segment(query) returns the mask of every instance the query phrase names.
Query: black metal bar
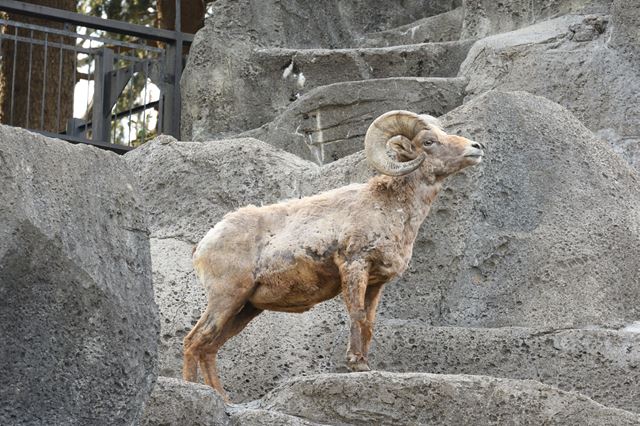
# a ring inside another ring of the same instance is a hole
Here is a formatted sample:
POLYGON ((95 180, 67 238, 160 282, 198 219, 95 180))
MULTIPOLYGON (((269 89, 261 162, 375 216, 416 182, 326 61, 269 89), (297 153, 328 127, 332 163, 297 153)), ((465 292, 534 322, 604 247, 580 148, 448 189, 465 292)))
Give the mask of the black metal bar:
POLYGON ((40 128, 44 130, 44 121, 45 99, 47 83, 47 77, 48 55, 48 33, 44 33, 44 55, 43 70, 42 93, 41 100, 40 123, 40 128))
POLYGON ((180 138, 181 120, 181 100, 180 83, 182 70, 183 52, 183 48, 181 26, 181 0, 175 0, 175 44, 174 46, 176 50, 175 54, 174 67, 173 105, 172 109, 176 113, 174 117, 173 132, 170 134, 178 139, 180 138))
POLYGON ((128 97, 129 102, 128 129, 128 145, 130 145, 132 139, 131 135, 132 121, 132 112, 133 102, 134 80, 134 74, 133 63, 131 63, 130 68, 130 73, 131 75, 129 81, 129 90, 128 97))
POLYGON ((19 30, 15 27, 15 34, 16 38, 14 44, 13 60, 12 69, 12 76, 11 97, 11 101, 10 122, 12 126, 14 122, 14 103, 15 95, 14 97, 15 89, 15 82, 16 64, 18 45, 17 36, 19 30))
POLYGON ((83 26, 120 34, 125 34, 148 39, 166 42, 176 42, 179 38, 182 42, 189 43, 193 42, 193 35, 189 34, 184 34, 178 37, 175 31, 171 31, 113 20, 79 14, 59 9, 44 6, 29 4, 13 0, 3 0, 0 4, 0 10, 12 13, 35 17, 51 21, 64 22, 75 25, 83 26))
MULTIPOLYGON (((32 60, 32 55, 33 45, 34 44, 30 43, 29 48, 29 66, 28 71, 29 77, 28 75, 27 92, 27 99, 26 120, 26 128, 29 128, 30 110, 30 94, 31 90, 32 60)), ((30 36, 33 40, 33 30, 31 30, 31 34, 30 36)))
POLYGON ((72 143, 81 144, 86 144, 94 146, 100 148, 113 151, 120 154, 123 154, 133 149, 133 147, 116 144, 102 142, 91 140, 86 139, 81 137, 69 135, 59 134, 52 132, 37 130, 34 131, 45 136, 58 139, 62 139, 72 143))
MULTIPOLYGON (((60 125, 61 103, 62 79, 63 59, 63 50, 61 46, 59 50, 59 55, 58 80, 57 101, 56 106, 57 104, 56 117, 56 130, 60 130, 60 125)), ((63 40, 61 37, 60 41, 62 42, 63 40)), ((67 26, 65 23, 65 28, 67 26)))
MULTIPOLYGON (((3 36, 8 39, 22 42, 27 43, 44 46, 44 41, 42 40, 19 36, 8 35, 3 36)), ((54 47, 60 47, 69 50, 73 49, 67 45, 62 44, 53 42, 48 44, 49 46, 54 47)), ((79 52, 87 54, 87 55, 93 53, 91 50, 81 47, 76 50, 79 52)))
POLYGON ((106 48, 102 48, 96 59, 96 65, 94 75, 94 89, 92 119, 93 123, 99 123, 99 125, 94 125, 92 129, 93 134, 92 138, 94 141, 109 142, 111 121, 110 118, 110 102, 111 96, 110 92, 111 86, 107 81, 107 76, 113 69, 113 50, 106 48))
MULTIPOLYGON (((77 129, 84 128, 92 129, 92 122, 79 119, 72 119, 76 124, 68 124, 71 128, 75 127, 76 131, 70 131, 68 127, 66 133, 60 133, 70 135, 68 134, 78 135, 77 129)), ((140 105, 132 108, 132 113, 138 113, 144 110, 151 109, 155 109, 160 106, 160 101, 154 101, 144 105, 140 105)), ((113 118, 117 119, 125 117, 129 114, 129 110, 126 110, 113 114, 113 118)))
MULTIPOLYGON (((118 46, 127 47, 133 49, 142 49, 159 53, 163 52, 162 48, 155 47, 140 43, 133 43, 117 40, 96 36, 83 34, 44 26, 3 19, 0 18, 0 24, 10 26, 28 29, 31 29, 42 32, 47 32, 53 34, 66 36, 78 39, 86 40, 91 39, 98 42, 107 43, 113 46, 118 46)), ((68 24, 65 21, 65 28, 68 24)))
MULTIPOLYGON (((147 106, 147 94, 148 72, 148 62, 144 62, 144 67, 143 73, 144 79, 144 84, 143 101, 143 105, 147 106)), ((147 107, 142 112, 142 142, 146 141, 146 115, 147 107)))

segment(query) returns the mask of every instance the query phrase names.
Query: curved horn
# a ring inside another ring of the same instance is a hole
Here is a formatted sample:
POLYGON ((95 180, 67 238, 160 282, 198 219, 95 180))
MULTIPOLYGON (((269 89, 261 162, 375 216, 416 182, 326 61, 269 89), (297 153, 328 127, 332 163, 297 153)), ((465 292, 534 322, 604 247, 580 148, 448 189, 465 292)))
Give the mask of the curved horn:
POLYGON ((412 172, 418 168, 426 158, 426 154, 422 153, 415 159, 405 162, 396 161, 390 158, 386 153, 386 145, 388 140, 394 136, 401 135, 406 137, 411 140, 422 130, 427 129, 428 125, 416 114, 408 111, 397 110, 385 113, 376 119, 368 128, 365 138, 365 153, 368 160, 372 167, 382 174, 393 176, 401 176, 412 172))

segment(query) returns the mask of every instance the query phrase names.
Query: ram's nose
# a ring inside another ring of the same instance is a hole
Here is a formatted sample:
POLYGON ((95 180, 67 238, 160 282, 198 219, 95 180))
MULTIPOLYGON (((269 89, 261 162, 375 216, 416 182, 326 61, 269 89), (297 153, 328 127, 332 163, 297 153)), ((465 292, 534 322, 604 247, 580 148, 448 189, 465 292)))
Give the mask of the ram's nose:
POLYGON ((471 146, 474 148, 484 150, 486 149, 486 145, 484 143, 480 142, 472 141, 471 146))

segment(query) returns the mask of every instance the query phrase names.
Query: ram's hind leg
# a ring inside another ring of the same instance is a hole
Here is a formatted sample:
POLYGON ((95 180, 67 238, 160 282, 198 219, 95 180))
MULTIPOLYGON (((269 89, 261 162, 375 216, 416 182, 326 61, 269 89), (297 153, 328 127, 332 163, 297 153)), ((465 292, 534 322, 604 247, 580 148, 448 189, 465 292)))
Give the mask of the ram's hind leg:
POLYGON ((216 365, 216 359, 218 351, 229 339, 242 331, 250 321, 263 311, 256 308, 247 302, 242 309, 233 317, 229 320, 218 335, 214 338, 212 342, 203 347, 200 353, 200 363, 203 375, 206 383, 218 391, 223 397, 228 404, 229 400, 220 381, 216 365))
MULTIPOLYGON (((208 305, 205 311, 194 327, 184 340, 184 355, 183 378, 188 381, 197 382, 197 370, 198 362, 203 362, 203 354, 210 352, 209 348, 213 347, 218 338, 222 335, 227 325, 243 308, 254 289, 253 283, 244 285, 236 284, 228 286, 218 281, 205 286, 208 290, 208 305)), ((205 379, 208 383, 222 394, 223 392, 216 375, 214 369, 208 368, 205 375, 205 379)), ((201 365, 204 371, 206 366, 201 365)))

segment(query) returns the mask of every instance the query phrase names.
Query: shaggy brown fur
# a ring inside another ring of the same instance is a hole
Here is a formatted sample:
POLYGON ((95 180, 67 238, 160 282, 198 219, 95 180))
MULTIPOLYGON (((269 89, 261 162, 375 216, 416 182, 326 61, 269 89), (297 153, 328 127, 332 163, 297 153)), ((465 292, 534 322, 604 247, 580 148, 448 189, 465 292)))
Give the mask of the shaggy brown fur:
POLYGON ((367 358, 377 307, 384 284, 403 273, 410 261, 415 238, 445 177, 466 167, 480 162, 483 146, 458 136, 449 136, 434 125, 430 132, 421 132, 411 142, 410 153, 404 143, 391 144, 399 158, 415 158, 417 153, 426 152, 427 158, 416 171, 401 177, 377 176, 366 183, 349 185, 313 196, 261 207, 248 206, 226 215, 198 244, 193 257, 194 266, 198 277, 208 292, 208 306, 200 319, 184 341, 184 380, 195 381, 199 363, 206 382, 224 396, 224 392, 216 371, 216 353, 226 341, 237 334, 254 318, 264 310, 291 312, 303 312, 320 303, 342 293, 351 321, 347 362, 352 371, 368 370, 367 358))

